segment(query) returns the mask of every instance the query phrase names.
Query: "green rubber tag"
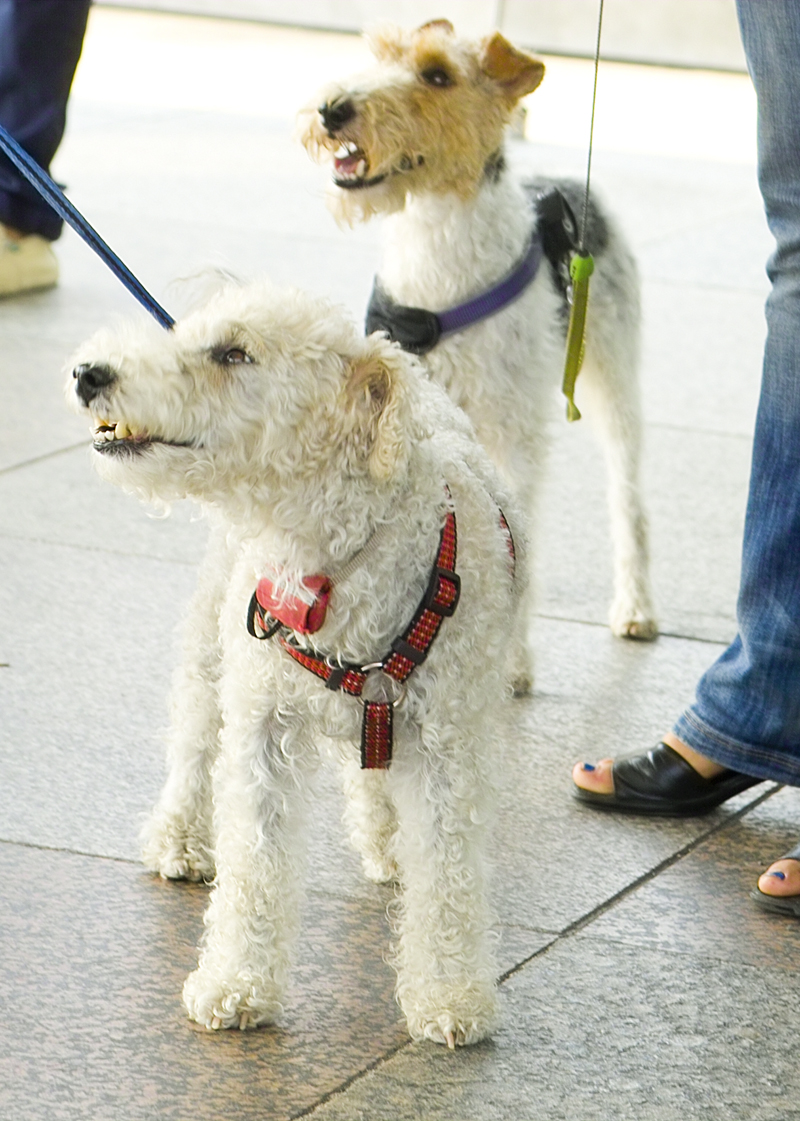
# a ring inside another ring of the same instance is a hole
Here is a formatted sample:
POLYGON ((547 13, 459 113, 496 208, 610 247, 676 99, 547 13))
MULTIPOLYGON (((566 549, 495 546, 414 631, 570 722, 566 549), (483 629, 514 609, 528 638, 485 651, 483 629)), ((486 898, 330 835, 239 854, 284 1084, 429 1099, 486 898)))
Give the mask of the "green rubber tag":
POLYGON ((562 391, 567 399, 567 420, 574 421, 579 420, 581 415, 574 401, 575 384, 583 362, 585 347, 584 337, 589 285, 589 279, 594 269, 594 262, 591 255, 579 252, 572 256, 570 267, 570 274, 573 282, 572 301, 567 337, 565 361, 562 391))

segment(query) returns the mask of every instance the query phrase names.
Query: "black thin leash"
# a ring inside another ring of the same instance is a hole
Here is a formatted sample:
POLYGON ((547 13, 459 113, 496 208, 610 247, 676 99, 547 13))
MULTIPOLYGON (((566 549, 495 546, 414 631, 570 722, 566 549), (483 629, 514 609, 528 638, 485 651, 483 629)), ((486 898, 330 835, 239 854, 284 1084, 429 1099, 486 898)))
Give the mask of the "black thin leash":
POLYGON ((166 329, 172 329, 175 321, 152 296, 68 199, 53 180, 1 125, 0 127, 0 148, 47 202, 97 254, 145 309, 166 329))

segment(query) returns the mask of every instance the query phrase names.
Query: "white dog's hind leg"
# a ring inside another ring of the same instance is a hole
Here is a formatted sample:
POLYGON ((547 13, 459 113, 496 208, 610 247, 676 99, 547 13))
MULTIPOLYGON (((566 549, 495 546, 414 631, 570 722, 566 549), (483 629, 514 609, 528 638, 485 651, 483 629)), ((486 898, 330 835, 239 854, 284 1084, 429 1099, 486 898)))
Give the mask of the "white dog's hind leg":
POLYGON ((367 878, 376 883, 387 883, 397 879, 397 868, 389 847, 397 826, 395 809, 387 788, 387 773, 382 770, 363 770, 355 757, 343 765, 343 785, 346 801, 344 820, 352 845, 361 857, 363 870, 367 878))
POLYGON ((609 615, 611 630, 617 636, 644 639, 656 638, 658 628, 650 592, 647 521, 641 497, 639 476, 642 432, 642 423, 638 371, 640 322, 639 287, 634 261, 615 237, 599 261, 590 292, 587 326, 587 358, 576 384, 577 402, 598 437, 605 456, 608 474, 608 498, 614 562, 614 595, 609 615))
POLYGON ((580 404, 600 440, 608 470, 608 498, 614 567, 614 595, 609 614, 611 632, 620 637, 651 639, 656 637, 658 629, 650 590, 647 522, 640 493, 639 474, 641 443, 641 424, 636 383, 620 384, 619 379, 587 363, 578 380, 580 404))
POLYGON ((211 770, 218 751, 221 721, 218 691, 221 656, 219 636, 219 611, 231 568, 225 536, 220 530, 212 529, 207 553, 194 595, 188 609, 184 635, 184 659, 174 678, 171 703, 171 719, 168 746, 169 775, 156 806, 141 832, 142 858, 146 867, 169 879, 210 880, 214 877, 211 783, 211 770))
POLYGON ((283 707, 280 714, 258 716, 259 697, 243 687, 232 707, 230 695, 225 705, 226 721, 214 776, 217 876, 205 918, 206 931, 197 969, 186 980, 182 996, 190 1017, 207 1028, 248 1028, 273 1021, 281 1013, 290 959, 290 950, 298 928, 299 902, 305 859, 304 811, 309 799, 309 760, 316 757, 283 707))
POLYGON ((396 760, 390 773, 391 788, 398 810, 399 824, 396 845, 402 891, 400 938, 393 961, 398 972, 397 998, 405 1014, 411 1036, 453 1046, 477 1043, 491 1031, 497 1018, 496 968, 491 941, 492 916, 486 897, 484 854, 486 823, 493 797, 486 766, 476 763, 478 752, 493 750, 489 736, 482 740, 453 735, 453 727, 426 728, 424 738, 432 743, 431 753, 421 745, 412 759, 396 760))

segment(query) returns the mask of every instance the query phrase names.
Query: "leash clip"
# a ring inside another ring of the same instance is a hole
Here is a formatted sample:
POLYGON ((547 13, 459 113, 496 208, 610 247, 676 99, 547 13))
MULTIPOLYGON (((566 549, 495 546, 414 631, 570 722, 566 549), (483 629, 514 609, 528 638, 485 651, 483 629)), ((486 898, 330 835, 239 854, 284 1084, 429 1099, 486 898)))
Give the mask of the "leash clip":
POLYGON ((254 593, 249 604, 247 618, 247 629, 249 634, 258 640, 263 641, 271 638, 280 630, 283 625, 280 620, 276 620, 266 612, 258 601, 256 592, 254 593))

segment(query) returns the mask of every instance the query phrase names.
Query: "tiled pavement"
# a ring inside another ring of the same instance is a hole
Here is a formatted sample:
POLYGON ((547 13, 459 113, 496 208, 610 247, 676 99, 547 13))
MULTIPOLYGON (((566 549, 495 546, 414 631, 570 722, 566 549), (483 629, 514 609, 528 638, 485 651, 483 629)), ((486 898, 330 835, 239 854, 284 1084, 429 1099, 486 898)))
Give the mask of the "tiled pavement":
MULTIPOLYGON (((651 135, 633 151, 598 148, 594 180, 623 220, 640 259, 644 290, 645 487, 652 522, 654 579, 664 635, 652 646, 616 642, 603 625, 610 588, 600 457, 582 426, 554 425, 551 469, 537 541, 541 588, 536 695, 517 704, 508 739, 507 781, 495 843, 495 899, 500 921, 503 1023, 492 1042, 454 1054, 408 1041, 392 997, 392 975, 385 961, 388 891, 365 883, 341 836, 334 784, 321 786, 302 936, 287 1012, 278 1027, 251 1033, 206 1034, 187 1023, 180 1001, 181 980, 193 963, 207 889, 153 880, 137 864, 136 832, 161 783, 165 692, 176 653, 174 634, 191 589, 205 528, 184 509, 160 521, 91 475, 84 428, 62 406, 61 369, 73 346, 113 313, 136 313, 129 296, 71 233, 59 245, 64 282, 53 292, 0 303, 0 1118, 4 1121, 108 1121, 324 1118, 580 1121, 787 1121, 800 1117, 800 925, 760 914, 747 897, 758 870, 800 834, 800 794, 763 784, 704 819, 651 824, 581 809, 568 796, 571 761, 652 742, 690 698, 696 677, 732 635, 738 552, 763 330, 764 262, 769 246, 757 194, 746 120, 702 118, 715 99, 699 103, 685 153, 651 135), (711 159, 698 158, 705 128, 711 159)), ((210 261, 331 294, 360 317, 378 255, 379 229, 339 232, 321 204, 322 176, 291 141, 291 109, 329 73, 350 71, 361 47, 346 37, 95 10, 57 171, 78 205, 170 310, 183 298, 168 282, 210 261)), ((581 173, 584 155, 568 127, 562 144, 539 143, 532 108, 529 141, 512 144, 512 161, 522 170, 581 173)), ((708 89, 729 88, 746 104, 745 78, 704 76, 708 89)), ((632 106, 653 74, 622 67, 632 106)), ((698 76, 658 72, 676 96, 698 76)))

